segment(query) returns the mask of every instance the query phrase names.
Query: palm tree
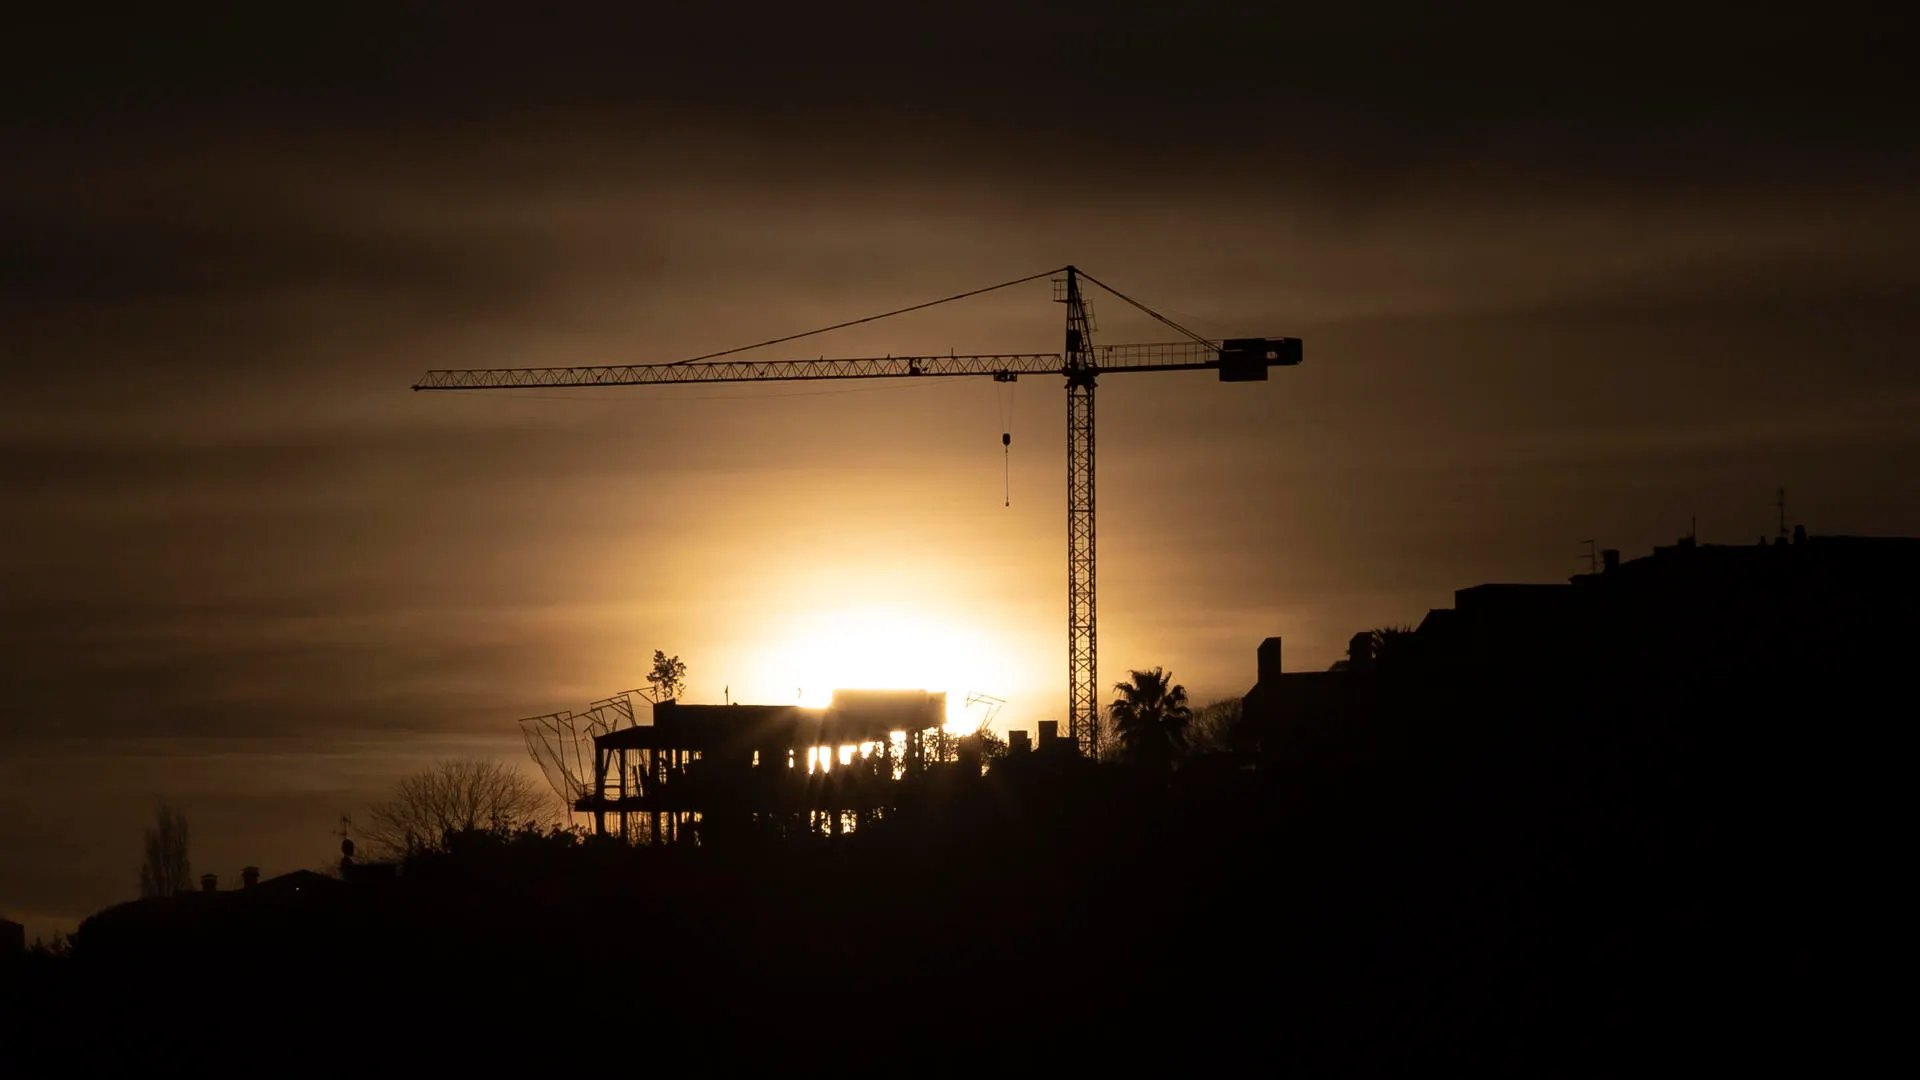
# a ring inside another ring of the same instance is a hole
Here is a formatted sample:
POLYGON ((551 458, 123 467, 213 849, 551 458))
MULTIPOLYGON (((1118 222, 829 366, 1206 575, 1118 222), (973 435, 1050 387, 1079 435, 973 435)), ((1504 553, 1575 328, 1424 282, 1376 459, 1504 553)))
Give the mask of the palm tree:
POLYGON ((1337 669, 1356 671, 1367 671, 1404 664, 1417 641, 1415 628, 1408 625, 1391 625, 1356 634, 1350 639, 1347 660, 1336 664, 1337 669))
POLYGON ((1114 684, 1119 696, 1108 706, 1124 760, 1166 768, 1186 745, 1187 730, 1192 718, 1185 687, 1172 683, 1172 676, 1156 666, 1152 671, 1130 670, 1130 681, 1114 684))

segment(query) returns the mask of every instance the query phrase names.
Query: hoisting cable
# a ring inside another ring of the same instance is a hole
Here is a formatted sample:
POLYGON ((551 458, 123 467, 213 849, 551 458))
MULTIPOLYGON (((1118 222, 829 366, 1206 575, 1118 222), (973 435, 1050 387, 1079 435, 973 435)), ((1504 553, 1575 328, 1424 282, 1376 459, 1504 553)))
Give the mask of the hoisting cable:
POLYGON ((1004 505, 1010 508, 1010 446, 1013 404, 1013 393, 1016 383, 1010 381, 1000 384, 1005 389, 1000 391, 1001 418, 1003 423, 1003 483, 1004 505))
POLYGON ((1063 267, 921 303, 808 331, 788 335, 673 362, 670 366, 699 362, 846 328, 967 298, 1063 273, 1063 267))
POLYGON ((1217 343, 1189 329, 1103 282, 1082 270, 1078 270, 1080 276, 1167 326, 1210 348, 1216 347, 1217 343))

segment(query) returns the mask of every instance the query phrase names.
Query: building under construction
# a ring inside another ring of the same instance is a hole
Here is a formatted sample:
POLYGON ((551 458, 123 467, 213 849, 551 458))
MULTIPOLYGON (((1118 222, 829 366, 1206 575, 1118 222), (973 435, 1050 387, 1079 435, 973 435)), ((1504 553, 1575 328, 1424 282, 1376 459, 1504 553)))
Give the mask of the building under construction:
POLYGON ((594 733, 592 773, 573 809, 592 817, 595 834, 660 844, 753 831, 788 833, 801 830, 834 834, 855 828, 897 806, 900 789, 942 757, 946 694, 920 691, 841 691, 826 708, 753 705, 689 705, 667 700, 652 706, 652 722, 594 733))

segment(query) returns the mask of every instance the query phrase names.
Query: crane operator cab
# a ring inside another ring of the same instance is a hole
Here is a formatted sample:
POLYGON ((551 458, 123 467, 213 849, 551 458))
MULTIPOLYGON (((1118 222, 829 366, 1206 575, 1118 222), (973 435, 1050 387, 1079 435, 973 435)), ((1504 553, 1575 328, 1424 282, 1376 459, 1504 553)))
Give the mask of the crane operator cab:
POLYGON ((1219 355, 1219 382, 1266 381, 1268 377, 1267 370, 1270 366, 1295 366, 1303 361, 1303 348, 1301 338, 1243 338, 1223 340, 1219 355))

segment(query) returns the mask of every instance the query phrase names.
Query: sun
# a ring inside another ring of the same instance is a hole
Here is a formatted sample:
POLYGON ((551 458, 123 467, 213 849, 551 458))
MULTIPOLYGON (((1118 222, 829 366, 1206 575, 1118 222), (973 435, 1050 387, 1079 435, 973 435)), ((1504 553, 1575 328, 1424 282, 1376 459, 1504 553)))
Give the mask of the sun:
POLYGON ((968 733, 980 726, 981 710, 966 708, 967 693, 1000 685, 994 674, 1011 668, 987 638, 959 619, 945 619, 882 606, 870 606, 805 614, 793 618, 763 663, 769 682, 796 687, 800 704, 816 708, 828 705, 835 689, 919 689, 946 693, 946 729, 953 733, 968 733))

